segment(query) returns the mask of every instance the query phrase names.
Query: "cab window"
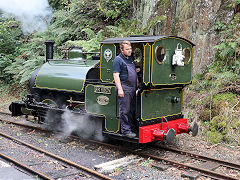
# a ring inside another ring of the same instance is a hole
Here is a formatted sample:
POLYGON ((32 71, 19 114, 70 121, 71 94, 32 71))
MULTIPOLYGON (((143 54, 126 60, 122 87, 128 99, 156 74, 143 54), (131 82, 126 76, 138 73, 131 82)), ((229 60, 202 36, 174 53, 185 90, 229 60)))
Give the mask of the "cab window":
POLYGON ((160 45, 156 47, 155 52, 155 59, 158 64, 163 64, 166 59, 166 49, 162 46, 160 45))

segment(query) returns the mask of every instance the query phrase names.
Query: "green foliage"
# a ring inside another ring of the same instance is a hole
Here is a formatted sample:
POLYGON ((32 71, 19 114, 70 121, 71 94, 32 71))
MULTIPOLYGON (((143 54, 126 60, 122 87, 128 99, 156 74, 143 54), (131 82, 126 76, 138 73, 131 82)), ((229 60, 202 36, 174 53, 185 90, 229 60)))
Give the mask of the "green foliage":
POLYGON ((218 21, 217 23, 216 21, 215 30, 217 31, 221 31, 226 29, 226 24, 222 23, 218 21))
POLYGON ((145 27, 147 28, 144 28, 143 32, 147 33, 150 29, 152 26, 156 25, 156 23, 161 22, 166 20, 166 16, 162 16, 164 15, 160 16, 157 16, 149 21, 147 26, 145 27))
POLYGON ((201 111, 200 115, 200 119, 203 120, 205 127, 208 131, 207 135, 207 139, 212 143, 219 143, 220 141, 231 142, 236 141, 234 142, 240 143, 240 137, 233 137, 239 135, 239 127, 240 127, 238 111, 240 107, 240 96, 236 94, 229 92, 225 92, 227 93, 219 93, 213 96, 211 103, 211 110, 209 106, 205 106, 201 111))
POLYGON ((240 79, 239 75, 235 73, 232 71, 224 71, 219 73, 217 72, 214 73, 214 70, 212 73, 207 75, 208 81, 213 80, 212 84, 210 85, 213 86, 215 87, 213 88, 220 89, 232 84, 232 83, 240 81, 240 79))
POLYGON ((220 143, 223 139, 222 134, 217 131, 211 131, 207 132, 207 140, 214 144, 220 143))
POLYGON ((153 160, 149 158, 148 159, 142 162, 141 165, 142 166, 148 166, 152 164, 153 162, 153 160))
POLYGON ((81 31, 86 33, 89 40, 84 40, 72 41, 68 41, 64 44, 68 47, 83 47, 83 50, 89 52, 98 52, 100 51, 99 46, 99 41, 102 40, 102 31, 99 31, 96 35, 91 29, 88 28, 84 29, 81 31))
POLYGON ((113 20, 117 20, 121 18, 125 18, 128 17, 128 12, 130 0, 124 0, 120 1, 112 0, 100 0, 97 4, 97 9, 99 12, 99 16, 106 20, 106 21, 113 20))
POLYGON ((210 130, 214 132, 215 131, 216 131, 222 134, 223 135, 225 135, 227 133, 228 129, 227 123, 226 119, 227 119, 226 117, 216 116, 210 121, 210 130))
POLYGON ((193 87, 194 85, 196 91, 200 92, 203 91, 207 91, 213 93, 213 95, 217 94, 220 91, 222 91, 228 87, 234 86, 236 87, 235 90, 235 92, 238 87, 235 85, 239 83, 240 81, 240 77, 238 73, 237 73, 233 70, 229 70, 229 68, 218 61, 215 61, 209 68, 207 72, 204 74, 196 74, 193 79, 193 87))
POLYGON ((195 85, 195 90, 199 92, 206 88, 207 88, 208 84, 207 81, 203 81, 204 77, 204 75, 202 74, 195 74, 193 77, 192 83, 194 87, 195 85))
POLYGON ((164 5, 169 6, 171 2, 169 1, 171 0, 163 0, 159 3, 166 4, 164 5))
POLYGON ((214 47, 217 49, 216 56, 216 63, 218 63, 220 69, 224 68, 223 67, 228 70, 233 70, 233 72, 238 73, 240 72, 240 31, 239 33, 240 25, 240 15, 236 13, 233 20, 228 23, 222 22, 217 22, 215 26, 215 30, 219 33, 220 36, 222 36, 222 41, 217 45, 214 47))
POLYGON ((53 8, 58 10, 59 9, 65 8, 64 7, 69 5, 70 1, 71 0, 48 0, 49 3, 52 8, 53 6, 53 8))
POLYGON ((197 80, 202 80, 203 78, 203 74, 199 73, 198 73, 194 75, 194 79, 197 80))
POLYGON ((210 141, 210 142, 214 144, 223 141, 230 143, 230 142, 237 141, 239 144, 240 140, 240 137, 239 140, 238 140, 232 137, 231 131, 232 132, 236 133, 234 134, 239 134, 239 131, 235 129, 234 131, 232 128, 233 125, 234 127, 234 124, 238 124, 239 121, 234 121, 235 123, 233 124, 229 117, 220 115, 217 116, 213 117, 209 124, 209 130, 207 136, 207 137, 210 141))
POLYGON ((217 107, 221 107, 221 106, 225 107, 232 106, 237 103, 237 95, 229 92, 226 93, 218 94, 215 96, 214 97, 212 101, 213 105, 217 107))
POLYGON ((128 23, 128 19, 129 5, 130 1, 128 0, 119 1, 111 0, 102 0, 98 2, 91 0, 88 1, 84 0, 73 0, 62 8, 56 11, 53 15, 53 20, 50 26, 48 31, 44 33, 44 36, 55 40, 57 46, 63 45, 66 41, 70 41, 89 40, 89 33, 86 32, 86 29, 90 29, 97 37, 100 30, 102 34, 102 38, 107 37, 118 36, 122 34, 119 32, 124 32, 123 28, 129 28, 122 24, 128 23))
POLYGON ((237 73, 222 61, 216 60, 209 68, 205 74, 196 74, 193 79, 192 91, 198 91, 198 96, 193 99, 189 106, 190 107, 194 107, 195 112, 199 110, 199 116, 196 118, 201 120, 205 128, 207 140, 213 144, 223 142, 230 143, 235 142, 238 144, 240 143, 239 130, 239 115, 240 101, 239 90, 240 77, 238 73, 237 73))
POLYGON ((44 61, 44 58, 42 57, 36 56, 35 59, 31 59, 27 61, 23 59, 15 59, 15 63, 14 61, 10 66, 8 66, 5 70, 7 73, 12 75, 15 79, 15 81, 17 81, 22 85, 26 83, 30 78, 33 71, 42 65, 44 61))
POLYGON ((9 82, 11 80, 11 76, 10 76, 4 72, 4 69, 9 66, 12 62, 11 58, 12 59, 11 55, 10 57, 7 55, 0 54, 0 80, 5 82, 9 82))
POLYGON ((7 21, 0 25, 0 34, 2 41, 0 41, 0 79, 9 82, 9 80, 13 80, 14 82, 18 82, 20 86, 25 85, 30 77, 32 72, 43 64, 45 59, 45 49, 44 40, 54 40, 55 44, 58 48, 54 56, 61 58, 61 55, 58 50, 63 48, 67 48, 73 46, 82 46, 85 51, 99 51, 99 41, 106 37, 119 36, 125 33, 125 28, 128 29, 130 23, 134 27, 131 29, 136 29, 135 24, 128 20, 129 5, 130 1, 128 0, 119 1, 111 0, 102 0, 97 2, 94 0, 50 0, 49 2, 55 10, 51 24, 46 32, 42 33, 35 33, 31 35, 25 36, 22 35, 20 30, 18 27, 18 35, 11 27, 12 21, 7 21), (16 37, 20 37, 19 41, 15 41, 16 37))
POLYGON ((7 20, 8 19, 0 19, 1 24, 0 25, 0 81, 2 81, 6 83, 8 83, 11 81, 12 77, 7 73, 6 73, 4 69, 9 66, 13 62, 14 58, 18 55, 21 44, 19 41, 19 38, 20 30, 18 27, 18 26, 17 22, 11 19, 7 20))
POLYGON ((22 86, 26 84, 26 83, 30 78, 33 71, 44 63, 45 57, 45 47, 43 38, 39 38, 39 34, 36 33, 29 42, 30 43, 24 44, 22 45, 20 50, 19 51, 20 56, 17 56, 9 66, 5 68, 5 72, 13 77, 14 81, 20 83, 18 84, 22 86))

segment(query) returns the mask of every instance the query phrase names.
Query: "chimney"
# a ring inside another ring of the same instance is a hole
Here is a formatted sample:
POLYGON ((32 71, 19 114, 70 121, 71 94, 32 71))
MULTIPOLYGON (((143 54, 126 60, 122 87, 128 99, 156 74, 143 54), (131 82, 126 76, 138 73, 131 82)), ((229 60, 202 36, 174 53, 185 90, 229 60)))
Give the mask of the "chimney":
POLYGON ((54 49, 53 51, 53 46, 55 42, 56 41, 50 40, 49 41, 45 41, 46 47, 46 61, 53 59, 53 55, 54 49))

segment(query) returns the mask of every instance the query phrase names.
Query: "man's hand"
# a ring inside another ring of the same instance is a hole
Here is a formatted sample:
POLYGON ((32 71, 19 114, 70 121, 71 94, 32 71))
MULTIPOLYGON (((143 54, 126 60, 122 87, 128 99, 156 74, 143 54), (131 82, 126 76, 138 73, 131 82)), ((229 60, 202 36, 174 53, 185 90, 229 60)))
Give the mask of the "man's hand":
POLYGON ((141 69, 140 68, 136 68, 136 71, 137 73, 140 72, 141 69))
POLYGON ((124 91, 122 89, 118 89, 118 96, 120 97, 124 97, 124 91))

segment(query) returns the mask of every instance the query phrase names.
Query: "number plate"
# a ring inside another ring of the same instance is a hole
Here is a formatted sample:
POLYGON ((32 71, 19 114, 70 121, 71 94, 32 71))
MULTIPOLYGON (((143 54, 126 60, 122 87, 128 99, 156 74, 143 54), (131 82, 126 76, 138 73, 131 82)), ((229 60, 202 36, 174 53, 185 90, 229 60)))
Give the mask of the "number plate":
POLYGON ((94 86, 94 92, 97 93, 107 94, 111 94, 111 87, 103 86, 94 86))

